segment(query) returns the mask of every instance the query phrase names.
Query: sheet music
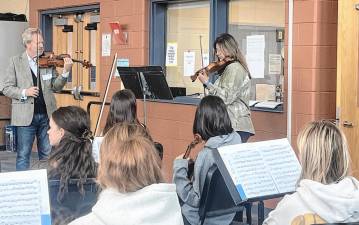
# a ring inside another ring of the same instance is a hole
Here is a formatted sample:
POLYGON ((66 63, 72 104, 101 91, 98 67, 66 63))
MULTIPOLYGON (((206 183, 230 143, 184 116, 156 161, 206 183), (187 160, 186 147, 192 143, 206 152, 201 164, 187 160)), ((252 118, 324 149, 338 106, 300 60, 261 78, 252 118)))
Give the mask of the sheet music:
POLYGON ((267 148, 262 148, 260 152, 265 162, 278 189, 279 193, 284 193, 294 191, 301 172, 301 167, 298 160, 287 139, 278 139, 280 140, 270 141, 266 141, 267 148))
POLYGON ((252 198, 257 197, 289 192, 294 191, 300 174, 301 168, 299 163, 287 139, 280 139, 276 140, 241 144, 222 147, 217 149, 242 199, 252 198))
POLYGON ((277 107, 279 105, 283 104, 282 102, 266 101, 262 101, 264 102, 260 102, 255 105, 255 107, 266 108, 273 109, 277 107))
POLYGON ((46 170, 35 170, 29 171, 3 173, 0 174, 0 224, 13 225, 40 225, 38 224, 47 225, 51 225, 49 200, 46 170))
POLYGON ((262 156, 256 151, 252 151, 249 149, 243 149, 240 154, 236 154, 238 149, 229 149, 229 148, 220 153, 220 154, 231 176, 242 199, 250 198, 261 195, 269 195, 273 193, 278 192, 273 181, 264 164, 258 163, 258 161, 262 161, 262 156))
POLYGON ((92 143, 92 155, 94 158, 95 162, 99 163, 100 157, 100 147, 104 137, 100 136, 98 137, 94 137, 94 139, 92 143))

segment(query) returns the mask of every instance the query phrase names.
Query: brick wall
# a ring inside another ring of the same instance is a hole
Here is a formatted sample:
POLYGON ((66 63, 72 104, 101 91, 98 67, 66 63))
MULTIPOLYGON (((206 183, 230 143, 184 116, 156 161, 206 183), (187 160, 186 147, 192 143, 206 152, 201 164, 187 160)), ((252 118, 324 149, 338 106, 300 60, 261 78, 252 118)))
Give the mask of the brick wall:
MULTIPOLYGON (((38 26, 38 11, 42 10, 94 4, 100 4, 100 33, 112 33, 108 23, 118 21, 122 24, 127 26, 128 38, 128 44, 124 45, 117 45, 112 42, 111 56, 107 57, 101 57, 100 61, 101 69, 101 82, 100 87, 102 96, 106 87, 105 87, 111 67, 111 62, 115 53, 117 52, 119 58, 123 57, 128 58, 131 66, 136 66, 148 64, 148 57, 149 43, 148 39, 149 10, 149 5, 147 0, 103 0, 99 1, 83 0, 58 0, 54 1, 30 0, 30 26, 38 26)), ((118 78, 112 81, 110 92, 118 90, 120 83, 118 78)), ((113 95, 109 92, 109 96, 113 95)))
POLYGON ((301 128, 310 121, 326 118, 335 118, 336 102, 336 70, 337 20, 337 11, 338 5, 337 0, 294 0, 293 31, 293 83, 292 87, 293 93, 292 98, 293 102, 292 115, 292 143, 296 144, 296 139, 301 128))

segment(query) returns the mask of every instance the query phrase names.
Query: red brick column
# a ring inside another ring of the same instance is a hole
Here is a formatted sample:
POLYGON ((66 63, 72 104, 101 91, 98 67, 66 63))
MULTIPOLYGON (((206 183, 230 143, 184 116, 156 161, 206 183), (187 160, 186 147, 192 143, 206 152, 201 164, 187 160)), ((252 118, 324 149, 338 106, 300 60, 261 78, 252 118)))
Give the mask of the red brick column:
POLYGON ((297 136, 302 127, 308 122, 325 118, 335 118, 336 102, 336 65, 337 25, 338 5, 337 0, 294 0, 293 31, 293 48, 292 101, 292 144, 295 145, 297 136))

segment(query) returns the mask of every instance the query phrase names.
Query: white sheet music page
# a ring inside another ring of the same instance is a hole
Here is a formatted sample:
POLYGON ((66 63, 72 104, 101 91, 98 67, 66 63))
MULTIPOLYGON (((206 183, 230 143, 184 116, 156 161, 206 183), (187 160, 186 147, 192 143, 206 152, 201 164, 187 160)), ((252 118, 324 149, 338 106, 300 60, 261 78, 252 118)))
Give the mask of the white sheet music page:
POLYGON ((279 139, 275 140, 242 144, 220 147, 218 151, 240 195, 241 199, 245 200, 245 199, 271 195, 295 191, 297 181, 300 175, 301 167, 296 156, 287 139, 279 139))
POLYGON ((92 143, 92 155, 94 158, 95 162, 99 163, 100 159, 100 150, 101 144, 103 140, 104 137, 102 136, 97 136, 99 137, 94 137, 94 139, 92 143))
POLYGON ((32 170, 30 171, 13 172, 5 173, 0 173, 0 224, 15 225, 51 225, 49 197, 47 178, 47 174, 46 170, 32 170))

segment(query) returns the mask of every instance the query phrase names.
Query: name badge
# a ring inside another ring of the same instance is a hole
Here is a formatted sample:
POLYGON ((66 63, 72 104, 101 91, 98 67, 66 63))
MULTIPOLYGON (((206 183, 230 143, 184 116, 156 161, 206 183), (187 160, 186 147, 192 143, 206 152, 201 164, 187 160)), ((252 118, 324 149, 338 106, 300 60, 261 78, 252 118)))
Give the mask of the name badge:
POLYGON ((50 74, 46 74, 42 75, 42 78, 45 82, 47 80, 51 80, 52 78, 52 73, 48 73, 50 74))

